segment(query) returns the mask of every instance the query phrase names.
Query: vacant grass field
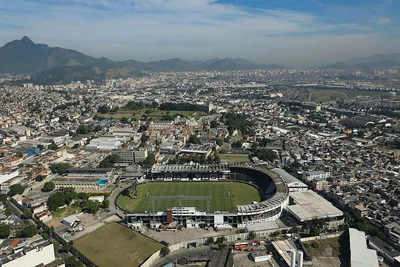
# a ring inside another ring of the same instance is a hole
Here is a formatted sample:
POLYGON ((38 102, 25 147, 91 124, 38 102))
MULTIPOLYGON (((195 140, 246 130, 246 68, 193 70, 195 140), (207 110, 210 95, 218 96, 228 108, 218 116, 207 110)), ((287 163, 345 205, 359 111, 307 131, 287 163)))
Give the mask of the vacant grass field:
POLYGON ((388 93, 384 92, 365 90, 353 90, 347 89, 349 90, 343 89, 313 89, 311 90, 310 91, 311 97, 311 101, 317 102, 319 103, 323 103, 336 100, 345 99, 350 99, 354 98, 358 96, 367 96, 376 97, 378 96, 387 94, 388 93))
POLYGON ((131 111, 125 110, 121 110, 116 113, 112 114, 111 113, 105 114, 99 114, 101 113, 97 114, 106 118, 111 118, 120 119, 123 117, 129 118, 133 118, 137 120, 141 118, 143 115, 147 115, 150 119, 151 118, 155 119, 160 118, 165 115, 175 116, 175 115, 179 114, 184 116, 190 118, 192 117, 197 119, 207 114, 203 112, 187 111, 176 111, 172 110, 168 112, 163 110, 154 109, 141 109, 139 110, 135 110, 131 111), (147 110, 151 111, 150 112, 149 114, 145 114, 147 110))
MULTIPOLYGON (((212 196, 210 203, 210 210, 217 211, 235 211, 237 205, 251 204, 254 201, 260 201, 261 197, 257 188, 244 183, 234 182, 155 182, 138 185, 137 189, 138 194, 134 200, 127 196, 120 196, 117 200, 117 205, 126 210, 132 212, 152 211, 152 202, 148 196, 212 196)), ((155 210, 165 210, 170 208, 179 206, 179 200, 164 200, 155 202, 155 210)), ((192 206, 196 207, 200 210, 207 210, 207 200, 183 200, 182 205, 187 207, 192 206)))
POLYGON ((249 162, 249 158, 248 155, 244 154, 220 154, 220 157, 221 161, 231 163, 247 163, 249 162))
POLYGON ((130 266, 134 267, 139 266, 151 255, 164 246, 151 239, 137 233, 132 230, 117 223, 110 223, 91 233, 75 241, 74 242, 74 247, 100 267, 107 267, 111 266, 116 267, 123 267, 130 266))

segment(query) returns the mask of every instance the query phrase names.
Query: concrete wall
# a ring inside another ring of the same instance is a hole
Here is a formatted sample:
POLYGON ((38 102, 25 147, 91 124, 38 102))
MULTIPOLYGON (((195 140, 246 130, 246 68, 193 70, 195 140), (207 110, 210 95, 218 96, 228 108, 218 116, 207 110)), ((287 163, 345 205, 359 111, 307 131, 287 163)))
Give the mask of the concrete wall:
POLYGON ((338 237, 344 232, 337 232, 339 233, 325 235, 309 237, 305 238, 301 238, 302 243, 303 242, 306 242, 316 240, 321 240, 331 238, 338 237))

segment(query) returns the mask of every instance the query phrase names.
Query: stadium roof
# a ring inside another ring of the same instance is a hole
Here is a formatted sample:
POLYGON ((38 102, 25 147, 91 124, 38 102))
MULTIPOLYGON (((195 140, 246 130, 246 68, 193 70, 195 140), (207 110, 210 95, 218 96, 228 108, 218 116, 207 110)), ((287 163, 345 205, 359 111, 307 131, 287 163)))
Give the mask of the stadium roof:
POLYGON ((293 176, 284 170, 280 168, 275 168, 271 170, 276 173, 288 184, 295 183, 303 185, 306 187, 308 186, 302 182, 298 179, 293 176))
POLYGON ((365 233, 353 228, 349 228, 350 248, 351 257, 350 255, 351 263, 351 267, 378 267, 379 265, 377 254, 376 250, 368 249, 367 247, 365 233))
POLYGON ((311 190, 304 191, 292 192, 291 191, 290 196, 296 204, 287 207, 288 211, 300 220, 301 222, 316 219, 331 217, 335 217, 342 216, 343 212, 335 207, 328 201, 311 190))
POLYGON ((179 172, 195 173, 200 172, 227 172, 231 171, 229 165, 225 165, 221 164, 217 165, 194 165, 187 164, 189 165, 165 165, 155 166, 151 169, 151 173, 155 173, 172 172, 170 173, 179 172))

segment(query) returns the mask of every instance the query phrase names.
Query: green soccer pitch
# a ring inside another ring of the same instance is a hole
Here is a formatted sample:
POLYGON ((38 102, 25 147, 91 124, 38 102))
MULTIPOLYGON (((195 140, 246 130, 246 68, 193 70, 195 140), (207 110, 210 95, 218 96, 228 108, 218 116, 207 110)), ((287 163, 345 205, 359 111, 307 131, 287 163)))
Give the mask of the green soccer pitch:
MULTIPOLYGON (((151 182, 138 185, 136 189, 138 194, 134 200, 128 196, 120 195, 117 200, 117 205, 126 211, 134 213, 148 211, 152 211, 152 202, 149 196, 212 196, 209 205, 211 211, 227 211, 232 212, 236 211, 236 206, 250 204, 254 201, 261 201, 261 196, 259 190, 255 187, 246 183, 234 182, 151 182)), ((179 207, 179 200, 155 200, 155 207, 156 211, 163 211, 175 207, 179 207)), ((182 200, 182 206, 189 207, 195 207, 199 210, 207 210, 207 200, 182 200)))

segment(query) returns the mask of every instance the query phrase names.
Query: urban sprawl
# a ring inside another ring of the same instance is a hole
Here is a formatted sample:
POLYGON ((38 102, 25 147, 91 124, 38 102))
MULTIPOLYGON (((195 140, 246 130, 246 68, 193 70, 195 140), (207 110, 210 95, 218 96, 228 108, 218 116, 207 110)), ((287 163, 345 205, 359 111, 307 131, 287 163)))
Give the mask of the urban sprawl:
POLYGON ((145 73, 142 77, 122 79, 108 79, 98 82, 88 80, 61 85, 17 84, 11 76, 0 77, 0 187, 1 191, 0 236, 0 266, 127 266, 227 266, 281 266, 400 266, 400 122, 399 69, 390 69, 365 73, 361 71, 307 70, 267 70, 211 72, 145 73))

